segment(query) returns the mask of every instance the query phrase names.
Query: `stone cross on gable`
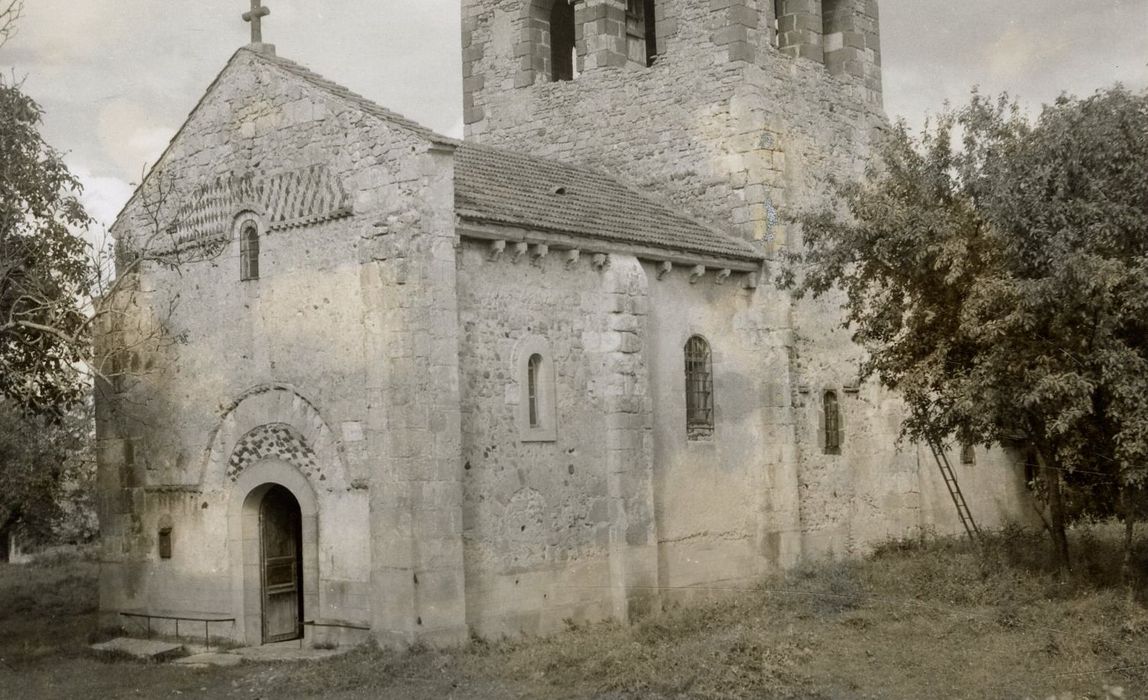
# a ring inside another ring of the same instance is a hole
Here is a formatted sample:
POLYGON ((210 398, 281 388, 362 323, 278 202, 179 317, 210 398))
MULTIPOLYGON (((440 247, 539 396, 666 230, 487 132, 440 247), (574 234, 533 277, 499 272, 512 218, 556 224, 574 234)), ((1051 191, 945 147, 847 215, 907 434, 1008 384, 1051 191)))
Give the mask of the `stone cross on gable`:
POLYGON ((251 32, 252 36, 251 41, 254 44, 262 44, 262 29, 261 22, 262 18, 272 13, 270 9, 262 6, 262 0, 251 0, 251 10, 242 15, 243 19, 251 24, 251 32))

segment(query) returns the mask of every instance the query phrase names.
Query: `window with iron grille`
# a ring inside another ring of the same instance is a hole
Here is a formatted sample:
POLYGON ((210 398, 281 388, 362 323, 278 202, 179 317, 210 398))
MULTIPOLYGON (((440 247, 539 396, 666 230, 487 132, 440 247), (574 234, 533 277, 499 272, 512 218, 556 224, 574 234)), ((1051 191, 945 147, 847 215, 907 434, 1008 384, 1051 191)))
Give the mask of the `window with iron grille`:
POLYGON ((842 441, 840 411, 837 394, 833 391, 826 391, 823 398, 824 418, 824 448, 826 454, 840 454, 842 441))
POLYGON ((692 440, 711 438, 714 428, 712 360, 708 343, 699 336, 693 336, 687 342, 685 348, 685 370, 687 437, 692 440))
POLYGON ((527 371, 528 397, 528 421, 531 428, 541 427, 540 419, 541 413, 539 404, 540 398, 540 371, 543 359, 541 355, 535 354, 529 357, 527 371))
POLYGON ((241 280, 255 280, 259 278, 259 249, 260 245, 258 228, 254 223, 249 223, 242 228, 240 236, 240 246, 241 280))

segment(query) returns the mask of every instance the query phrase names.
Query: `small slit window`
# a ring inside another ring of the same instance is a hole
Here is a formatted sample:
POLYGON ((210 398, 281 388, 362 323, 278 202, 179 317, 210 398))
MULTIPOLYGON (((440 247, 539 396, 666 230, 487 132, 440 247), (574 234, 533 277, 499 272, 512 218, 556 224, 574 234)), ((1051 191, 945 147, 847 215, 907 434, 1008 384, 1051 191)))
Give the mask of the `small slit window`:
POLYGON ((240 235, 240 248, 241 280, 254 280, 259 279, 260 271, 259 266, 260 244, 258 227, 253 223, 247 223, 242 227, 240 235))
POLYGON ((713 393, 712 359, 709 345, 701 336, 693 336, 687 342, 685 348, 686 425, 688 440, 700 440, 712 437, 714 426, 713 393))
POLYGON ((840 454, 842 442, 840 408, 837 393, 833 391, 826 391, 823 397, 824 423, 824 450, 826 454, 840 454))
POLYGON ((574 7, 566 0, 554 0, 551 11, 549 24, 551 48, 551 81, 566 81, 573 80, 575 76, 576 58, 576 45, 575 14, 574 7))
POLYGON ((166 526, 160 528, 158 532, 158 545, 159 555, 161 559, 172 559, 172 526, 166 526))
POLYGON ((960 455, 961 463, 965 465, 975 465, 976 461, 975 450, 973 444, 962 444, 962 447, 960 455))

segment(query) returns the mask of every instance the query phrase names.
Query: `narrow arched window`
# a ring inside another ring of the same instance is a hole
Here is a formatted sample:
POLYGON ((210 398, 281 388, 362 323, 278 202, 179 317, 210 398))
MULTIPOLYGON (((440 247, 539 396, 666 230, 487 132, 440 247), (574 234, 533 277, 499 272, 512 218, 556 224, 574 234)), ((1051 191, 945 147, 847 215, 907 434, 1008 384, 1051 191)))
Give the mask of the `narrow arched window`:
POLYGON ((693 336, 687 342, 685 348, 685 373, 687 436, 690 440, 704 439, 712 436, 714 425, 712 359, 708 343, 701 336, 693 336))
POLYGON ((240 241, 241 280, 255 280, 260 277, 259 264, 260 245, 258 227, 253 223, 248 223, 241 228, 240 241))
POLYGON ((543 359, 541 355, 535 354, 529 358, 527 367, 528 417, 529 427, 536 428, 541 426, 540 385, 540 375, 543 359))
POLYGON ((554 0, 550 16, 549 28, 551 47, 551 81, 570 81, 575 77, 576 51, 575 10, 568 0, 554 0))
POLYGON ((840 454, 842 441, 840 411, 837 394, 833 391, 826 391, 823 398, 824 420, 824 448, 826 454, 840 454))

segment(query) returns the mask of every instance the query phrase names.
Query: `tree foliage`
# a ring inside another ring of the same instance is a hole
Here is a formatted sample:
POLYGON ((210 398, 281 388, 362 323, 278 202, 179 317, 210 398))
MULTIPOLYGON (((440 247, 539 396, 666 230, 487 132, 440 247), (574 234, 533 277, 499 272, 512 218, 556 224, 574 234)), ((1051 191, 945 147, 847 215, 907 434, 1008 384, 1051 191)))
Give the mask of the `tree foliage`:
POLYGON ((19 85, 0 75, 0 396, 34 414, 57 414, 78 402, 86 389, 79 365, 88 358, 90 343, 90 315, 84 312, 93 279, 88 245, 78 232, 91 222, 79 201, 80 183, 65 165, 60 154, 46 143, 39 133, 42 111, 35 101, 23 93, 19 85))
POLYGON ((91 496, 94 465, 91 454, 91 413, 82 405, 56 421, 29 415, 11 405, 0 401, 0 537, 15 529, 36 541, 47 542, 62 536, 81 539, 92 536, 94 529, 91 496))
POLYGON ((827 210, 803 216, 804 250, 782 280, 800 294, 842 290, 848 326, 870 355, 862 371, 901 393, 910 409, 903 432, 912 439, 1028 445, 1042 467, 1039 484, 1050 504, 1053 537, 1067 563, 1064 525, 1074 514, 1121 515, 1132 525, 1148 479, 1148 96, 1117 87, 1083 99, 1062 97, 1031 121, 1004 96, 996 101, 974 93, 968 105, 944 113, 916 139, 898 123, 862 181, 840 186, 847 219, 827 210))

